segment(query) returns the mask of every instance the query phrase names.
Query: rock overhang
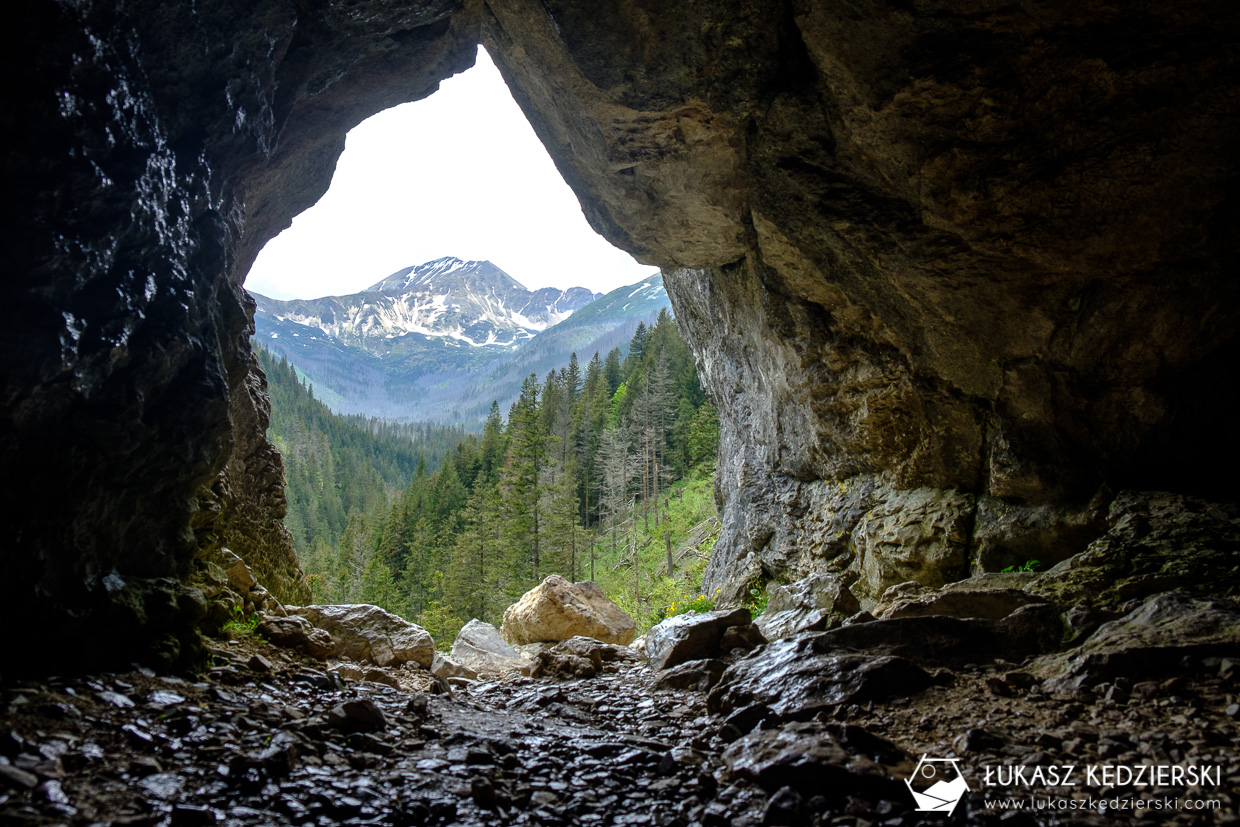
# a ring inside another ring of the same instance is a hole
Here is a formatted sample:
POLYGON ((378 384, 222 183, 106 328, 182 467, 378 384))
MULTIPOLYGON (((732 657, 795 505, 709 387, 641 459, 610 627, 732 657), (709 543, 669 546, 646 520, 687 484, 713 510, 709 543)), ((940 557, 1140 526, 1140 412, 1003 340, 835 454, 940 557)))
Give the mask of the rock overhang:
POLYGON ((195 556, 226 544, 295 584, 296 562, 280 530, 279 458, 263 438, 265 393, 248 351, 248 304, 239 285, 258 248, 325 191, 348 128, 379 109, 429 94, 484 42, 595 229, 665 273, 670 294, 724 424, 719 488, 727 524, 710 577, 736 591, 743 560, 786 578, 852 562, 841 539, 925 488, 943 502, 977 504, 957 531, 929 512, 920 525, 965 559, 981 543, 996 560, 1037 536, 1089 542, 1100 493, 1135 484, 1234 498, 1236 486, 1224 470, 1240 451, 1227 419, 1237 400, 1235 147, 1240 83, 1226 52, 1240 30, 1239 12, 1210 3, 1034 11, 995 7, 895 9, 877 1, 849 8, 724 0, 692 6, 477 0, 416 6, 261 3, 246 7, 178 3, 23 7, 25 40, 6 52, 18 82, 4 116, 14 147, 5 180, 14 276, 3 287, 7 361, 3 472, 20 483, 4 604, 55 629, 70 611, 99 616, 111 571, 131 581, 187 574, 195 556))

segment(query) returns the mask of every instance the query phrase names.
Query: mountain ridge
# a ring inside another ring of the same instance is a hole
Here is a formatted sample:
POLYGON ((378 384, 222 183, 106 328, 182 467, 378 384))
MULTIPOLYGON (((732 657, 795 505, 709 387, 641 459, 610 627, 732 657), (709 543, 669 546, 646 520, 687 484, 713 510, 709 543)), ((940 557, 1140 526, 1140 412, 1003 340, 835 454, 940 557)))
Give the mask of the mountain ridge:
POLYGON ((585 360, 595 352, 626 346, 639 322, 652 323, 662 308, 670 308, 660 273, 601 295, 582 288, 528 290, 494 264, 447 257, 399 270, 358 293, 314 299, 274 300, 256 293, 255 336, 266 348, 289 359, 315 385, 317 394, 337 413, 375 416, 398 421, 427 420, 448 423, 480 424, 493 400, 505 406, 517 396, 523 378, 566 362, 573 351, 585 360), (458 324, 466 306, 475 321, 488 307, 498 317, 503 309, 508 320, 474 336, 458 324), (432 319, 430 313, 413 314, 413 308, 425 311, 431 297, 444 297, 434 305, 443 309, 432 319), (397 319, 397 303, 408 311, 397 319))
POLYGON ((398 270, 366 289, 355 293, 311 299, 277 300, 252 292, 262 312, 308 327, 315 327, 347 344, 358 345, 380 356, 400 348, 399 339, 411 334, 477 347, 511 347, 568 318, 575 311, 602 296, 582 287, 529 289, 489 261, 465 261, 451 256, 398 270))

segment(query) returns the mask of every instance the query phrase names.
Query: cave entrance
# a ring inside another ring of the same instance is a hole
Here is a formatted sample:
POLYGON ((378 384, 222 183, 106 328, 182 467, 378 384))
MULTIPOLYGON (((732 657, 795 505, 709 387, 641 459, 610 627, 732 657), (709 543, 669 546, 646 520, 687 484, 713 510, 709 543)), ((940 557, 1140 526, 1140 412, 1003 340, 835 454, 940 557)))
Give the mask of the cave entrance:
POLYGON ((276 299, 307 299, 358 292, 399 269, 449 256, 467 260, 489 260, 528 288, 584 286, 599 293, 639 281, 651 272, 601 237, 586 222, 578 202, 515 101, 486 50, 479 45, 476 66, 443 82, 439 91, 425 99, 397 106, 375 115, 351 130, 328 191, 315 205, 295 218, 291 227, 266 244, 246 278, 246 289, 276 299))

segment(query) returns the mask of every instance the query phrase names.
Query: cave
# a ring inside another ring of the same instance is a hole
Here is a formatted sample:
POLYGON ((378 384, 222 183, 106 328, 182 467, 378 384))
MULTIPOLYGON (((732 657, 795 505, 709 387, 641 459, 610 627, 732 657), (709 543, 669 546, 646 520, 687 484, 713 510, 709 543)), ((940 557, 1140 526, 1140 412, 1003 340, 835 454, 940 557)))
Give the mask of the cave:
POLYGON ((1236 500, 1240 216, 1236 182, 1240 143, 1240 7, 1222 2, 1012 4, 715 0, 685 4, 551 0, 52 2, 20 1, 5 28, 5 232, 8 261, 0 306, 6 358, 0 462, 9 513, 0 612, 17 635, 16 669, 86 669, 135 660, 192 669, 203 657, 195 628, 206 607, 188 582, 199 560, 225 546, 239 552, 276 596, 296 603, 305 591, 286 531, 280 457, 264 437, 268 402, 249 340, 252 306, 240 285, 260 248, 326 191, 347 130, 377 111, 434 93, 439 81, 469 67, 482 42, 599 234, 660 269, 724 429, 717 496, 725 524, 706 584, 733 599, 757 579, 790 580, 823 569, 851 570, 867 598, 916 569, 940 583, 1021 562, 1034 548, 1054 562, 1082 549, 1105 530, 1107 508, 1121 490, 1160 490, 1223 503, 1236 500))

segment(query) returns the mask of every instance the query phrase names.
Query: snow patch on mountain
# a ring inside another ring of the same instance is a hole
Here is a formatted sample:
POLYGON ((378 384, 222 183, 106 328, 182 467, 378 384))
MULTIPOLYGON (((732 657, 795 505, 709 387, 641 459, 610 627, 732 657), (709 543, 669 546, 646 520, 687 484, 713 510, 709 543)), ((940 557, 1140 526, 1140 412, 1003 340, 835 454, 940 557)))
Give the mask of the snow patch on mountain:
POLYGON ((391 342, 411 333, 439 340, 476 347, 511 347, 562 321, 597 297, 588 289, 576 287, 565 290, 547 288, 531 291, 489 261, 469 261, 448 257, 399 270, 358 294, 309 300, 279 301, 256 295, 260 310, 282 321, 315 328, 347 344, 361 346, 376 353, 388 353, 391 342))

